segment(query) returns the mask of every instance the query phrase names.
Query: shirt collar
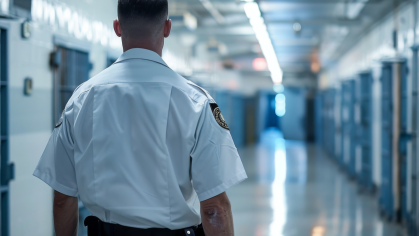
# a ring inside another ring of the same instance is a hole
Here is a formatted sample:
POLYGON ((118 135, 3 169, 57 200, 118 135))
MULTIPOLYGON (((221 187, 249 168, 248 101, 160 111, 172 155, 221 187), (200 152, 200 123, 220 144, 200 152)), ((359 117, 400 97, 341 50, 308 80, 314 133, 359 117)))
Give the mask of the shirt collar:
POLYGON ((169 67, 168 66, 160 56, 156 53, 150 50, 139 48, 134 48, 125 52, 120 56, 116 62, 117 63, 119 63, 126 60, 135 59, 139 59, 151 61, 161 64, 167 67, 169 67))

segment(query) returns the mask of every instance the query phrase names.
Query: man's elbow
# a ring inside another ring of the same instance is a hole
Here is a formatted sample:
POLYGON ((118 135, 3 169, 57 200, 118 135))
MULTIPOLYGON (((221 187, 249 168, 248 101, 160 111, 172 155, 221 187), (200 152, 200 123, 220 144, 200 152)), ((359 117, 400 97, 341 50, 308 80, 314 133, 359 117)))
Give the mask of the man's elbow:
POLYGON ((201 203, 201 212, 205 218, 215 218, 219 217, 222 218, 227 216, 231 214, 231 204, 226 194, 224 193, 213 198, 208 200, 201 203))

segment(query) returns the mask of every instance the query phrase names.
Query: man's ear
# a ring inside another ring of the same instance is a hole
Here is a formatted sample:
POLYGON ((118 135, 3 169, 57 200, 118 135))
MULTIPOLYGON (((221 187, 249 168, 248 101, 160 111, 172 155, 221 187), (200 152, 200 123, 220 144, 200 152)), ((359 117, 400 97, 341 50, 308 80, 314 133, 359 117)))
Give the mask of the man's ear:
POLYGON ((120 22, 119 20, 115 19, 113 23, 115 34, 119 37, 123 36, 122 35, 122 32, 120 22))
POLYGON ((165 21, 164 28, 164 36, 165 38, 169 37, 170 33, 171 33, 172 23, 171 19, 167 19, 169 20, 165 21))

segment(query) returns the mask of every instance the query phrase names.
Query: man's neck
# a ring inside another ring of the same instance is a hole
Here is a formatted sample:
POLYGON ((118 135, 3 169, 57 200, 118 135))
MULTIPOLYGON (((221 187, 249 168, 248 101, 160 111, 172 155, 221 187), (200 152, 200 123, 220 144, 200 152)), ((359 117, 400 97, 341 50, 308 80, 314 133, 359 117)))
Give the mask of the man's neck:
POLYGON ((162 56, 162 47, 155 43, 144 42, 140 42, 140 41, 138 42, 123 42, 123 51, 125 52, 131 49, 136 48, 140 48, 149 50, 155 52, 159 55, 162 56))

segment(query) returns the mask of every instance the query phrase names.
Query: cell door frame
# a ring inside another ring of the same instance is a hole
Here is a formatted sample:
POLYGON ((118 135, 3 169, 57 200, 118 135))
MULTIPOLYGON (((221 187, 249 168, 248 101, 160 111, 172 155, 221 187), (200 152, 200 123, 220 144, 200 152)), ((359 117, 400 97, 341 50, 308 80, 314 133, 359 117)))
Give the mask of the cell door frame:
POLYGON ((87 53, 89 56, 91 52, 91 44, 83 41, 72 38, 66 37, 59 35, 54 35, 53 38, 54 47, 54 51, 50 59, 50 62, 54 69, 53 76, 53 121, 54 121, 53 125, 55 126, 55 122, 57 122, 60 117, 62 111, 60 104, 60 84, 58 80, 59 79, 58 72, 58 67, 60 66, 56 64, 61 62, 61 60, 57 54, 59 47, 71 50, 74 50, 87 53))
POLYGON ((1 66, 0 73, 0 104, 1 117, 0 121, 1 143, 1 153, 0 160, 1 164, 0 171, 0 191, 1 195, 0 200, 1 200, 0 207, 1 214, 0 231, 0 235, 9 236, 10 234, 10 191, 9 184, 12 179, 14 179, 14 164, 10 163, 10 137, 9 124, 10 114, 9 110, 10 104, 9 81, 9 46, 8 48, 9 40, 9 33, 10 25, 8 22, 0 21, 0 32, 1 30, 0 39, 1 46, 0 49, 0 62, 1 66))
POLYGON ((409 232, 414 234, 419 231, 419 199, 417 199, 419 195, 419 156, 417 153, 419 149, 419 108, 416 107, 419 103, 419 72, 417 67, 419 62, 419 45, 415 43, 415 45, 411 47, 413 55, 412 56, 412 105, 412 111, 411 130, 414 135, 412 136, 413 140, 412 139, 411 154, 412 162, 414 161, 416 165, 412 167, 411 171, 415 173, 408 177, 411 178, 413 183, 413 177, 415 181, 415 186, 411 185, 412 188, 409 194, 411 195, 410 199, 410 203, 412 208, 410 210, 414 212, 409 212, 408 226, 409 232), (412 190, 416 190, 414 193, 412 190), (417 198, 414 200, 412 199, 417 198))

